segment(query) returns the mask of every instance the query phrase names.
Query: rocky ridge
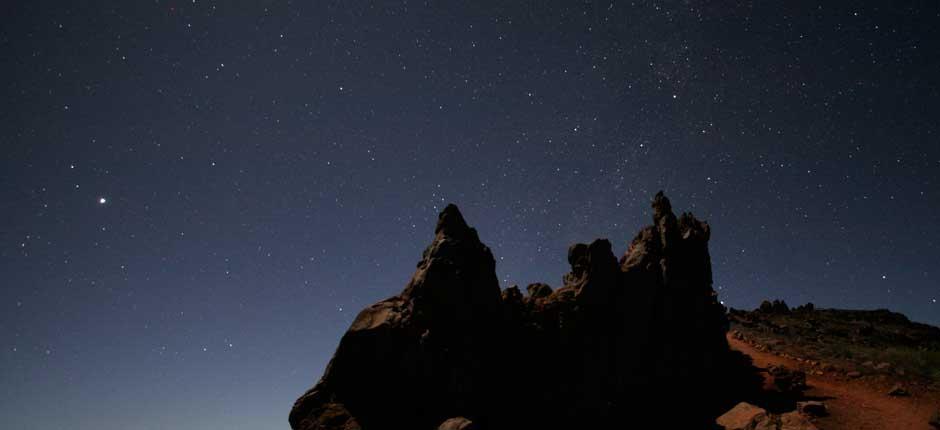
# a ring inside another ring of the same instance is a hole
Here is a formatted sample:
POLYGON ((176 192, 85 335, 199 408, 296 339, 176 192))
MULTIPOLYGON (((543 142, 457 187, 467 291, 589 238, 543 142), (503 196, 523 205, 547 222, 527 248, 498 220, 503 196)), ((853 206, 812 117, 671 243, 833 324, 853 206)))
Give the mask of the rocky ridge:
POLYGON ((733 406, 759 381, 743 356, 730 350, 725 336, 728 328, 725 311, 712 287, 708 224, 687 213, 677 217, 662 191, 652 200, 653 224, 641 230, 618 261, 607 239, 572 245, 568 250, 569 271, 558 290, 542 283, 529 285, 524 294, 517 286, 500 291, 493 254, 453 204, 440 213, 434 236, 402 293, 363 309, 343 337, 321 380, 295 402, 289 418, 293 430, 349 429, 423 429, 580 428, 627 423, 639 425, 668 415, 671 427, 690 425, 711 429, 719 415, 733 406), (675 414, 675 405, 682 405, 682 414, 675 414))
POLYGON ((782 300, 765 301, 754 311, 731 309, 728 315, 734 338, 747 342, 759 350, 794 359, 803 364, 806 372, 817 374, 835 374, 849 378, 879 379, 892 383, 896 382, 940 389, 940 328, 910 321, 902 314, 884 310, 847 310, 818 308, 811 303, 791 308, 782 300))

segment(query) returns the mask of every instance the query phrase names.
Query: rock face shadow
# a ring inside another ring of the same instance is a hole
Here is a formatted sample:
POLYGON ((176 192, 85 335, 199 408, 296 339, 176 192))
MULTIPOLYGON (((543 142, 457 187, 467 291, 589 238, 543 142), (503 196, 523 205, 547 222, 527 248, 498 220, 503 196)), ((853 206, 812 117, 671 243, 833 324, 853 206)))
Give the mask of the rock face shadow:
POLYGON ((467 429, 633 427, 667 423, 669 428, 714 428, 715 418, 745 398, 758 394, 763 380, 746 355, 730 350, 725 336, 728 328, 725 310, 712 287, 708 224, 687 213, 675 217, 668 199, 660 192, 652 199, 653 224, 641 230, 618 261, 606 239, 570 246, 567 259, 571 267, 558 290, 544 284, 528 285, 525 295, 517 286, 500 291, 493 255, 453 204, 446 207, 439 216, 432 243, 425 250, 413 276, 402 293, 365 308, 343 337, 321 380, 295 402, 289 418, 293 430, 346 429, 467 429))

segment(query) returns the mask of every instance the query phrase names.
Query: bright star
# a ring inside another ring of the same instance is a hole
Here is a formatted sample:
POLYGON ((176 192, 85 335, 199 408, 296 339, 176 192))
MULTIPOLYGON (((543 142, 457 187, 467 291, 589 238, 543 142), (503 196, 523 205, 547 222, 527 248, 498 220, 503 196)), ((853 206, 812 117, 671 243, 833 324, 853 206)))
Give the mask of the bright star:
POLYGON ((102 205, 107 203, 107 199, 104 197, 100 197, 98 201, 100 205, 101 203, 102 205))

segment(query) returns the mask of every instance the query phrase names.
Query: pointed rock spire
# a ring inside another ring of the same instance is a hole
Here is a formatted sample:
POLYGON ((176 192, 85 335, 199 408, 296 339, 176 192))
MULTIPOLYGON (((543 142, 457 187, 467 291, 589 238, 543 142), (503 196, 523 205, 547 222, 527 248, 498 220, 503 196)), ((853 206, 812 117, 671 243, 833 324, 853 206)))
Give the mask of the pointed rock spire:
POLYGON ((659 191, 654 197, 652 204, 654 225, 659 233, 660 241, 663 251, 667 254, 673 251, 673 247, 678 243, 679 235, 676 215, 672 212, 671 204, 668 198, 664 195, 663 191, 659 191))
POLYGON ((654 197, 652 202, 653 214, 653 220, 654 224, 659 224, 660 219, 665 216, 673 215, 670 200, 665 196, 663 191, 661 189, 654 197))
POLYGON ((459 326, 470 321, 487 318, 497 311, 500 301, 500 287, 495 271, 495 261, 489 248, 480 241, 476 230, 468 225, 456 205, 450 203, 440 212, 435 229, 435 238, 425 250, 412 278, 400 296, 413 301, 416 312, 436 324, 459 326))
POLYGON ((455 204, 452 203, 447 205, 439 215, 438 221, 435 228, 435 234, 440 234, 442 233, 447 236, 461 236, 469 227, 463 217, 458 208, 455 204))

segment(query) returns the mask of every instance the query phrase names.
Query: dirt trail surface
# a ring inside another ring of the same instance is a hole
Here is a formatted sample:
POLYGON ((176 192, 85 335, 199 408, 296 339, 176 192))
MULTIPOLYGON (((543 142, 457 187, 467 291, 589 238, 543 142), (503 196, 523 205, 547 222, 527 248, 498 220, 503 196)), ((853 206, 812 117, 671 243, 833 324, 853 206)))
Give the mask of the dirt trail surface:
MULTIPOLYGON (((851 380, 834 375, 808 375, 806 396, 812 398, 821 398, 826 404, 831 415, 818 419, 817 425, 822 430, 934 430, 928 423, 931 415, 940 405, 940 394, 934 392, 914 391, 910 397, 893 397, 886 394, 891 382, 879 381, 851 380)), ((796 361, 758 350, 746 343, 728 336, 731 347, 752 357, 755 367, 764 368, 773 365, 782 365, 792 368, 800 368, 800 364, 796 361)))

